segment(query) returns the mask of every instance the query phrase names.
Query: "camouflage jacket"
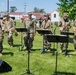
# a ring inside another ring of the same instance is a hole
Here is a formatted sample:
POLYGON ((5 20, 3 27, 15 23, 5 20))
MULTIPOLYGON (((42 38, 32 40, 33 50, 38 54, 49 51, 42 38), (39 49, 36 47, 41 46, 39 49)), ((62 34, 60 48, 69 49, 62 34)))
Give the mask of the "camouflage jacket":
POLYGON ((31 33, 36 33, 36 20, 34 19, 25 18, 23 22, 24 28, 25 28, 31 33))
POLYGON ((52 24, 50 20, 45 21, 45 19, 42 23, 42 29, 47 29, 51 31, 52 31, 52 24))

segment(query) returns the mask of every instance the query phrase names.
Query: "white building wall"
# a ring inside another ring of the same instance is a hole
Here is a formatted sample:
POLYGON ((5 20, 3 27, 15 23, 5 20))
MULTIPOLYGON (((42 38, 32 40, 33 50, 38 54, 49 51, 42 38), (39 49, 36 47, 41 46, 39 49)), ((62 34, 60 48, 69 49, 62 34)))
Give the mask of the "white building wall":
POLYGON ((57 11, 55 11, 51 13, 51 21, 54 22, 59 22, 60 20, 59 12, 57 11), (54 17, 54 14, 56 14, 56 17, 54 17))
POLYGON ((15 20, 21 20, 22 16, 23 15, 10 15, 10 17, 15 17, 15 20))

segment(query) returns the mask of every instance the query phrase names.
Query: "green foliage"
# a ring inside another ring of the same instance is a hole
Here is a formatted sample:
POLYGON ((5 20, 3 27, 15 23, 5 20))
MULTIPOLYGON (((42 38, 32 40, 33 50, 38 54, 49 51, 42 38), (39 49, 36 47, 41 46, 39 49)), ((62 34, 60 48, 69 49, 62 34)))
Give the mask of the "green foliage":
MULTIPOLYGON (((35 75, 52 75, 55 71, 56 59, 56 55, 51 55, 53 54, 52 52, 48 52, 44 54, 41 54, 43 45, 43 36, 42 36, 39 34, 37 32, 34 40, 34 45, 31 51, 30 56, 30 72, 34 74, 35 75)), ((2 56, 0 56, 0 59, 4 60, 6 62, 12 67, 12 71, 3 73, 0 73, 0 75, 19 75, 26 71, 28 64, 27 65, 28 61, 28 58, 27 51, 19 51, 19 46, 20 48, 19 44, 21 43, 21 35, 20 32, 18 36, 14 36, 13 34, 14 41, 14 45, 16 46, 12 47, 9 47, 7 43, 7 38, 5 33, 5 35, 3 44, 4 48, 3 53, 5 54, 2 56)), ((58 52, 58 60, 57 67, 57 71, 61 73, 57 75, 76 75, 76 54, 71 53, 74 52, 73 41, 72 41, 69 43, 68 52, 68 53, 72 55, 66 56, 64 55, 65 53, 66 52, 60 53, 60 45, 58 42, 58 50, 57 48, 58 52)), ((17 23, 17 25, 15 26, 20 27, 24 26, 22 24, 22 22, 21 24, 18 20, 17 23)), ((57 26, 56 30, 56 34, 59 34, 59 29, 57 26)), ((51 47, 53 50, 54 43, 52 43, 52 47, 51 47)), ((55 42, 55 46, 54 48, 56 49, 57 44, 55 42)), ((54 24, 53 27, 54 28, 55 28, 54 24)), ((71 30, 69 31, 72 31, 72 27, 71 30)), ((72 39, 72 38, 73 37, 69 38, 72 39)), ((24 74, 27 75, 29 74, 24 74)))
POLYGON ((45 13, 44 9, 40 9, 36 7, 35 7, 33 12, 38 12, 45 13))
POLYGON ((56 4, 60 7, 58 8, 60 11, 60 15, 62 16, 64 12, 67 12, 70 19, 72 20, 76 19, 76 12, 75 14, 76 8, 76 0, 59 0, 59 3, 56 4))
POLYGON ((18 9, 14 6, 11 6, 10 8, 10 12, 14 12, 18 9))

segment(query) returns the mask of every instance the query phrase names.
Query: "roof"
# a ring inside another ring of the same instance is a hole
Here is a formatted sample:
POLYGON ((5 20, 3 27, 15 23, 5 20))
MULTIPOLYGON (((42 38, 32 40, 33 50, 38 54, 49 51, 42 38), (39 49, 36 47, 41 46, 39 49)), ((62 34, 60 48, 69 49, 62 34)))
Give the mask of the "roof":
POLYGON ((35 18, 39 18, 38 19, 43 16, 43 13, 36 12, 38 13, 34 12, 36 13, 31 13, 35 16, 37 17, 35 18))
MULTIPOLYGON (((40 12, 35 13, 37 12, 33 13, 35 12, 31 13, 35 16, 37 17, 35 18, 39 18, 43 16, 43 13, 38 13, 40 12)), ((24 12, 11 12, 10 15, 24 15, 24 12)))
MULTIPOLYGON (((43 18, 44 13, 36 12, 32 12, 33 15, 36 16, 37 19, 42 18, 43 18)), ((21 15, 25 16, 25 12, 11 12, 8 14, 13 15, 21 15)), ((51 16, 51 13, 49 13, 49 16, 51 16)), ((1 14, 3 13, 1 12, 0 12, 1 14)))
POLYGON ((60 10, 54 10, 52 13, 56 11, 56 12, 60 13, 60 10))
POLYGON ((54 11, 60 12, 60 10, 56 10, 54 11))
POLYGON ((10 15, 20 15, 24 14, 24 12, 10 12, 10 15))

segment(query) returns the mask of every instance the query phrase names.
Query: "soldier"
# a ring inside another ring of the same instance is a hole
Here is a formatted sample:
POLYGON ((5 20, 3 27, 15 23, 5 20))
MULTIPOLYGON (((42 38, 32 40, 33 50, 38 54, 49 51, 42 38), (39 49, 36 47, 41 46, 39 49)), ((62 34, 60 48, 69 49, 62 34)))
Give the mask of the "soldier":
MULTIPOLYGON (((46 30, 50 30, 52 33, 52 24, 50 19, 48 19, 48 14, 44 14, 44 19, 42 23, 42 29, 46 30)), ((51 45, 50 42, 47 41, 46 34, 42 35, 44 36, 44 41, 43 42, 45 51, 46 50, 50 50, 51 45)), ((44 50, 43 52, 45 52, 44 50)))
POLYGON ((76 52, 76 20, 75 18, 73 30, 74 34, 73 43, 74 41, 74 48, 76 52))
POLYGON ((32 18, 32 13, 30 11, 28 14, 28 18, 25 18, 23 22, 24 26, 27 30, 27 32, 25 32, 24 37, 24 43, 26 47, 26 50, 30 50, 33 46, 34 37, 36 32, 36 20, 32 18))
POLYGON ((12 35, 15 30, 15 27, 14 22, 12 18, 11 19, 8 13, 3 17, 6 18, 5 23, 4 21, 5 27, 4 28, 4 32, 7 33, 8 38, 8 42, 9 46, 13 46, 13 39, 12 35))
MULTIPOLYGON (((60 33, 64 31, 64 32, 69 31, 70 27, 70 24, 67 13, 64 13, 63 17, 62 18, 59 23, 60 33)), ((68 47, 66 46, 69 46, 65 43, 61 43, 61 49, 63 52, 63 48, 64 46, 66 50, 68 47)))
POLYGON ((3 35, 4 27, 3 26, 3 22, 1 18, 0 21, 0 56, 2 56, 3 46, 3 37, 4 39, 3 35))

